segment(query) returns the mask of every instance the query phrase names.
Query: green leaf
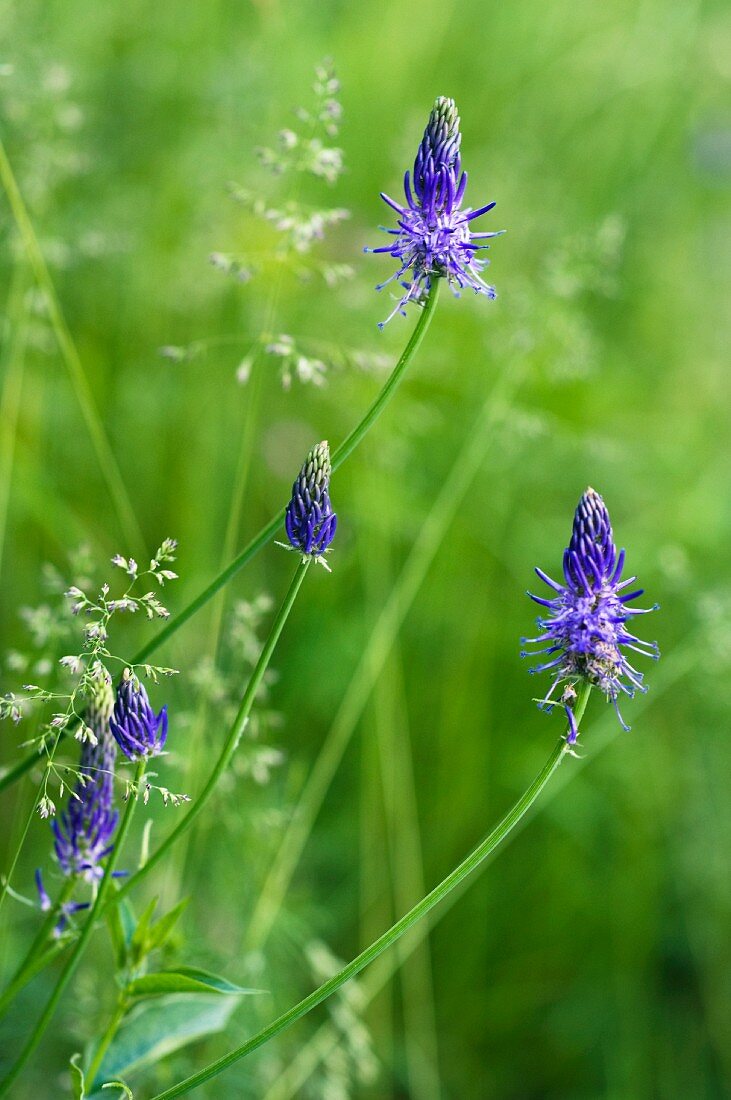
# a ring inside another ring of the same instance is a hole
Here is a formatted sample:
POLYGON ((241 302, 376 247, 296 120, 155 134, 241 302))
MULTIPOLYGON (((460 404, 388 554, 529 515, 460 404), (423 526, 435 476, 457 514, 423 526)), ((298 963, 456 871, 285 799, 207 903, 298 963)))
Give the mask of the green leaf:
POLYGON ((233 995, 248 995, 263 992, 259 990, 240 987, 213 973, 194 967, 181 966, 174 969, 168 969, 138 977, 127 986, 127 994, 134 997, 148 997, 171 993, 215 993, 233 995))
POLYGON ((107 924, 115 955, 117 969, 123 969, 128 963, 129 947, 137 926, 135 915, 129 903, 125 898, 111 905, 107 913, 107 924))
POLYGON ((178 920, 189 903, 190 898, 184 898, 150 928, 148 939, 148 952, 161 947, 166 943, 173 931, 178 920))
POLYGON ((199 996, 194 998, 176 995, 139 1005, 130 1013, 107 1051, 94 1083, 96 1088, 101 1087, 98 1083, 127 1078, 158 1062, 175 1051, 203 1037, 224 1030, 237 1004, 235 998, 216 996, 199 996))
POLYGON ((122 926, 125 944, 129 946, 136 927, 136 918, 131 905, 128 900, 125 898, 118 902, 115 906, 119 913, 122 926))
POLYGON ((148 952, 147 946, 150 923, 157 904, 157 896, 148 903, 143 911, 136 926, 129 942, 129 953, 132 961, 136 964, 142 961, 148 952))
POLYGON ((85 1081, 85 1076, 80 1064, 82 1056, 81 1053, 76 1053, 71 1057, 69 1062, 71 1079, 72 1094, 73 1100, 86 1100, 85 1081))
POLYGON ((117 969, 122 969, 126 964, 127 948, 122 921, 120 916, 119 909, 116 905, 112 905, 107 912, 107 925, 112 943, 115 958, 115 962, 117 969))

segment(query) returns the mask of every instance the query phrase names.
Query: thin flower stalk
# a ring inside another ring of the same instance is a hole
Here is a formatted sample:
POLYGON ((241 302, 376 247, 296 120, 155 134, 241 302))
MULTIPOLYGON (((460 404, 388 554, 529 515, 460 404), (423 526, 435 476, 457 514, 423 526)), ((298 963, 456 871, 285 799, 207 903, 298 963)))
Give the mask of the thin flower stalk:
MULTIPOLYGON (((365 415, 331 456, 332 470, 336 471, 359 445, 391 400, 426 333, 433 317, 439 297, 440 280, 434 280, 406 346, 391 374, 365 415)), ((273 540, 280 527, 282 513, 278 511, 227 567, 223 569, 205 589, 163 627, 133 658, 132 665, 141 665, 229 583, 259 551, 273 540)), ((38 754, 32 751, 0 776, 0 793, 20 778, 38 761, 38 754)))
MULTIPOLYGON (((57 1006, 81 959, 98 917, 103 910, 119 856, 130 828, 136 803, 136 796, 131 794, 121 821, 115 844, 108 856, 100 883, 86 920, 39 1020, 22 1050, 6 1076, 0 1083, 0 1097, 8 1095, 11 1087, 38 1046, 55 1013, 57 1006)), ((135 788, 139 789, 143 781, 146 762, 145 757, 137 763, 134 781, 135 788)))
MULTIPOLYGON (((335 975, 244 1043, 189 1077, 156 1095, 152 1100, 169 1100, 187 1094, 214 1077, 268 1042, 324 1001, 376 959, 396 942, 476 869, 504 840, 532 806, 570 750, 565 738, 560 738, 543 768, 524 793, 487 837, 438 885, 397 922, 335 975)), ((583 688, 574 712, 577 723, 581 722, 592 686, 587 684, 583 688)))
POLYGON ((304 558, 298 565, 286 596, 273 623, 269 634, 242 698, 239 708, 217 760, 203 788, 186 813, 167 837, 150 855, 144 865, 127 880, 110 899, 110 903, 114 904, 128 893, 169 851, 172 847, 191 827, 208 802, 229 765, 246 727, 259 687, 270 662, 273 653, 311 562, 311 558, 304 558))

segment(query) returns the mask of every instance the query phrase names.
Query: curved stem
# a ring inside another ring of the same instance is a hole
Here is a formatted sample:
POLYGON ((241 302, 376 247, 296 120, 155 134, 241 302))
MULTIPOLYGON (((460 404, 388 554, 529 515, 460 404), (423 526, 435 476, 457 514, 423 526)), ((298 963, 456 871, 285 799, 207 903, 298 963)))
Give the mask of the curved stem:
POLYGON ((60 351, 69 373, 97 458, 98 463, 125 538, 132 548, 145 546, 145 542, 119 467, 108 437, 87 376, 61 308, 52 279, 16 178, 3 143, 0 138, 0 182, 5 192, 37 283, 45 298, 49 319, 60 351))
MULTIPOLYGON (((409 340, 393 372, 365 416, 332 456, 333 469, 341 465, 361 441, 392 396, 424 336, 431 320, 438 298, 440 280, 435 280, 432 289, 409 340)), ((224 586, 276 532, 281 522, 279 513, 204 592, 151 641, 134 659, 135 664, 140 663, 224 586)), ((219 771, 209 782, 199 798, 183 820, 151 858, 114 896, 115 901, 136 883, 162 856, 184 831, 189 828, 218 781, 219 771)), ((10 785, 32 767, 38 757, 37 753, 31 753, 0 776, 0 791, 10 785)), ((228 739, 232 746, 221 771, 225 770, 238 738, 228 739)), ((51 750, 53 754, 61 738, 60 734, 54 742, 51 750)), ((254 697, 249 700, 249 708, 254 697)))
MULTIPOLYGON (((333 472, 341 465, 358 445, 388 403, 427 331, 437 303, 440 280, 436 279, 409 340, 391 375, 366 414, 341 445, 333 452, 331 461, 333 472)), ((281 509, 225 569, 185 608, 166 625, 134 658, 134 664, 142 663, 167 640, 245 566, 258 551, 272 539, 283 522, 281 509)))
MULTIPOLYGON (((115 842, 114 847, 107 860, 103 877, 85 923, 70 955, 59 977, 38 1023, 6 1077, 0 1083, 0 1097, 7 1095, 10 1088, 37 1047, 54 1014, 59 1001, 66 987, 74 974, 104 903, 112 880, 112 875, 130 827, 136 803, 136 793, 130 795, 115 842)), ((142 782, 144 775, 146 760, 142 759, 137 765, 134 781, 137 790, 142 782)))
POLYGON ((107 1051, 116 1034, 119 1027, 129 1006, 129 1002, 123 990, 119 996, 116 1008, 94 1054, 86 1074, 90 1090, 94 1091, 95 1079, 100 1069, 107 1051))
MULTIPOLYGON (((500 844, 525 814, 542 791, 570 749, 561 737, 541 771, 507 814, 482 842, 445 879, 381 936, 336 974, 314 991, 240 1046, 176 1085, 156 1095, 152 1100, 168 1100, 185 1094, 224 1071, 237 1061, 263 1045, 325 1000, 377 958, 429 912, 482 863, 500 844)), ((575 711, 577 725, 583 715, 591 688, 585 684, 575 711)))
MULTIPOLYGON (((0 998, 0 1018, 20 991, 42 967, 38 966, 39 957, 46 958, 46 943, 61 915, 65 902, 69 899, 75 884, 74 877, 67 877, 57 900, 47 912, 22 962, 17 968, 10 982, 0 998)), ((63 949, 64 944, 58 944, 58 950, 63 949)), ((50 957, 55 957, 55 950, 50 957)))
MULTIPOLYGON (((337 469, 359 444, 392 397, 428 329, 437 304, 441 280, 435 279, 426 302, 420 313, 415 327, 404 350, 388 380, 363 418, 332 455, 332 470, 337 469)), ((229 565, 221 571, 211 583, 135 655, 132 664, 141 664, 217 594, 276 534, 282 523, 283 510, 279 510, 229 565)), ((0 775, 0 793, 33 767, 38 755, 32 752, 0 775)))
POLYGON ((109 901, 115 903, 130 891, 165 855, 176 842, 192 825, 208 801, 231 760, 246 726, 258 690, 274 650, 310 564, 310 559, 303 559, 298 566, 287 593, 274 621, 267 639, 244 693, 239 709, 220 754, 202 790, 186 814, 140 869, 131 876, 109 901))

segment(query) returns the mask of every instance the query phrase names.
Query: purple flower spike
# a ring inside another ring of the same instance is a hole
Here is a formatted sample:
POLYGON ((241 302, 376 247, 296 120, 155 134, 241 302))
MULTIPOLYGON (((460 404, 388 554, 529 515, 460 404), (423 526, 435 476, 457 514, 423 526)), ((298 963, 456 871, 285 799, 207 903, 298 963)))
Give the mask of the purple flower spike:
MULTIPOLYGON (((86 723, 93 736, 83 742, 79 768, 80 776, 67 807, 51 824, 55 839, 54 847, 59 866, 65 875, 78 875, 90 882, 97 880, 104 874, 101 862, 112 849, 111 839, 117 824, 118 814, 113 808, 113 786, 116 746, 110 732, 110 719, 113 702, 113 694, 110 685, 104 681, 90 701, 87 710, 86 723)), ((48 908, 48 898, 37 875, 37 881, 42 908, 48 908)))
POLYGON ((568 744, 575 743, 578 731, 569 702, 575 698, 575 686, 580 680, 595 686, 613 703, 623 729, 629 729, 619 712, 618 699, 621 692, 631 698, 637 691, 647 691, 642 674, 631 665, 626 654, 629 650, 654 659, 660 657, 657 643, 643 642, 626 628, 632 617, 654 611, 658 605, 644 610, 628 606, 643 593, 641 589, 625 591, 637 578, 621 579, 626 552, 616 550, 608 511, 600 495, 589 487, 582 497, 576 510, 571 538, 563 559, 564 583, 558 583, 536 567, 537 576, 553 591, 550 598, 530 596, 548 612, 537 620, 542 633, 534 638, 522 639, 523 643, 543 646, 537 652, 549 659, 532 669, 532 673, 550 671, 555 678, 541 706, 553 706, 553 693, 562 682, 569 684, 560 702, 565 703, 569 721, 568 744))
POLYGON ((119 746, 128 758, 134 760, 158 755, 163 751, 167 735, 168 720, 167 707, 163 707, 159 714, 155 714, 150 704, 145 687, 126 669, 118 690, 110 725, 111 730, 119 746))
POLYGON ((472 233, 471 223, 494 207, 494 202, 473 210, 462 206, 468 175, 461 168, 460 146, 461 142, 460 121, 454 100, 440 96, 434 103, 413 167, 413 188, 409 172, 405 174, 404 185, 406 204, 401 205, 382 193, 381 198, 398 214, 397 229, 384 228, 393 239, 389 245, 377 248, 365 248, 366 252, 390 254, 399 264, 398 269, 378 290, 395 281, 405 292, 381 328, 397 313, 404 314, 407 302, 423 304, 434 278, 446 278, 456 297, 464 287, 494 299, 497 291, 482 280, 481 273, 489 261, 477 257, 478 252, 489 247, 484 241, 501 234, 497 232, 472 233))
POLYGON ((325 565, 324 557, 333 541, 337 525, 337 515, 333 512, 329 496, 329 484, 331 473, 330 451, 326 440, 311 449, 292 488, 292 496, 285 513, 285 529, 290 544, 288 548, 299 552, 306 558, 313 558, 325 565))

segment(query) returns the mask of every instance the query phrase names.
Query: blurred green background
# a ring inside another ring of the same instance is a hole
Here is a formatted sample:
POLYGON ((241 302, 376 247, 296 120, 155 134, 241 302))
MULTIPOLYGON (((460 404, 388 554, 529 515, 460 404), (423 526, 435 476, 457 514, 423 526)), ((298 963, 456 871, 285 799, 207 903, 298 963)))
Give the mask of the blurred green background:
MULTIPOLYGON (((525 595, 535 564, 556 572, 578 498, 588 483, 603 493, 630 566, 662 612, 641 624, 664 654, 647 672, 650 694, 626 705, 627 735, 599 698, 591 702, 582 759, 564 764, 531 820, 430 927, 332 1002, 199 1093, 203 1096, 485 1100, 707 1098, 731 1096, 731 746, 728 735, 731 632, 728 360, 731 221, 731 16, 722 1, 659 0, 349 3, 332 0, 93 4, 85 0, 0 4, 1 132, 89 386, 85 415, 6 199, 0 200, 2 333, 0 512, 2 691, 15 689, 39 663, 70 650, 53 636, 34 652, 19 609, 60 602, 42 588, 45 561, 70 576, 69 554, 85 544, 103 580, 115 551, 145 559, 167 534, 180 539, 179 581, 165 593, 174 614, 284 502, 307 447, 324 436, 335 446, 359 419, 406 341, 415 315, 375 328, 391 307, 372 287, 392 272, 388 259, 361 255, 387 217, 377 192, 399 193, 435 95, 452 95, 460 106, 470 203, 498 202, 483 228, 506 228, 490 252, 498 302, 444 295, 426 341, 389 410, 332 483, 340 524, 331 574, 309 575, 273 662, 276 670, 232 775, 188 845, 137 896, 193 897, 182 924, 184 959, 270 991, 244 1002, 220 1033, 129 1079, 143 1098, 229 1049, 318 982, 336 957, 348 960, 460 860, 535 775, 562 728, 530 702, 539 687, 517 655, 535 615, 525 595), (275 176, 257 157, 312 99, 313 68, 329 55, 341 79, 343 172, 333 186, 311 174, 275 176), (256 903, 323 744, 344 749, 278 906, 256 903), (231 180, 278 211, 288 200, 351 212, 306 254, 287 252, 276 226, 228 193, 231 180), (281 380, 282 359, 263 350, 280 333, 327 367, 324 385, 281 380), (109 439, 134 519, 110 497, 87 421, 109 439), (243 258, 251 281, 209 263, 210 253, 243 258), (236 381, 237 368, 253 348, 249 382, 236 381), (325 265, 352 265, 351 279, 325 265)), ((251 625, 269 626, 262 594, 281 600, 295 561, 270 546, 158 656, 182 674, 152 693, 171 708, 170 754, 159 767, 165 785, 195 795, 223 737, 233 698, 245 683, 251 625)), ((115 989, 102 930, 17 1097, 66 1096, 66 1059, 106 1023, 115 989)), ((30 985, 0 1032, 0 1059, 10 1059, 51 989, 48 973, 30 985)), ((3 906, 0 962, 6 975, 36 929, 38 915, 11 898, 3 906)), ((38 864, 55 890, 47 825, 34 820, 12 884, 29 898, 38 864)), ((32 801, 35 784, 27 777, 0 803, 2 866, 7 868, 32 801)), ((137 620, 114 635, 115 652, 131 654, 155 629, 137 620)), ((0 752, 12 763, 29 728, 5 725, 0 752)), ((151 801, 153 844, 179 812, 151 801)))

